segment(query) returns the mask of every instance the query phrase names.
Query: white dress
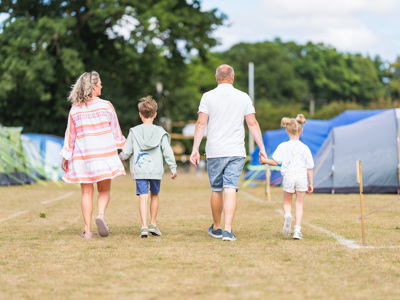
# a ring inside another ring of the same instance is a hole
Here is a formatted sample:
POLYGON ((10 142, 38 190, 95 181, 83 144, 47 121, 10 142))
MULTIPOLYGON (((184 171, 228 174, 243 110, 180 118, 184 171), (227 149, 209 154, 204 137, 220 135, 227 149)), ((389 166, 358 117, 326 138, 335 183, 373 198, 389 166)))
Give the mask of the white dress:
POLYGON ((65 135, 64 146, 60 154, 68 161, 68 169, 63 176, 63 180, 69 183, 91 183, 114 178, 118 176, 126 174, 122 163, 118 156, 118 149, 122 149, 126 138, 122 135, 117 116, 113 106, 110 102, 97 97, 87 101, 87 104, 77 105, 73 105, 70 111, 68 119, 68 124, 65 135))

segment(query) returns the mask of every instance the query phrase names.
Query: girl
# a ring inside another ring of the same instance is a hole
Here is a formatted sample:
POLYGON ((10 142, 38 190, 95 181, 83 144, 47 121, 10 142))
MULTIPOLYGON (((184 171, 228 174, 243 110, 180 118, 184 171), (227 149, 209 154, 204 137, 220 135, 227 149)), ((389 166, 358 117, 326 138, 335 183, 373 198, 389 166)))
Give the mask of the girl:
POLYGON ((291 140, 282 143, 278 146, 271 159, 260 157, 260 163, 276 166, 281 163, 281 172, 283 179, 284 203, 283 207, 285 219, 283 229, 283 234, 288 237, 291 232, 291 227, 292 217, 291 213, 292 199, 293 194, 296 193, 296 197, 295 208, 296 206, 295 222, 293 239, 302 239, 301 228, 301 223, 303 215, 303 205, 305 193, 311 194, 313 191, 313 170, 314 164, 310 149, 298 139, 303 130, 302 126, 306 121, 304 115, 300 114, 295 119, 283 117, 281 121, 281 126, 285 128, 291 140), (308 176, 308 185, 307 183, 308 176))
POLYGON ((91 223, 93 207, 93 183, 97 183, 98 196, 97 200, 98 206, 98 214, 96 221, 99 235, 105 237, 109 235, 109 229, 103 218, 110 199, 111 179, 125 174, 124 166, 118 156, 118 150, 124 146, 125 138, 121 132, 116 113, 112 104, 108 101, 100 99, 102 86, 98 72, 93 71, 82 74, 72 88, 68 100, 72 102, 72 107, 69 114, 64 144, 61 154, 63 157, 62 168, 65 172, 63 180, 69 183, 80 183, 82 192, 81 205, 85 226, 82 237, 88 239, 92 238, 91 223))

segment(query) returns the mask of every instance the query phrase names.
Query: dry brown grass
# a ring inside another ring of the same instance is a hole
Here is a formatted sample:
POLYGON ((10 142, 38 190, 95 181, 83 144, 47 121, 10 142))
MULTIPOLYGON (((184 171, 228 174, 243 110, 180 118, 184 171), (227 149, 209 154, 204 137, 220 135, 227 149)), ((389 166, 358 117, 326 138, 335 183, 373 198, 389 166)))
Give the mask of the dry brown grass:
MULTIPOLYGON (((241 190, 238 194, 238 207, 233 228, 238 240, 232 243, 214 239, 207 235, 207 229, 212 222, 209 204, 209 191, 207 174, 181 174, 174 182, 166 176, 162 183, 158 224, 163 233, 162 237, 139 238, 140 225, 137 199, 133 182, 127 175, 113 180, 112 197, 106 217, 113 233, 107 238, 100 238, 95 232, 93 240, 84 240, 79 236, 84 227, 80 209, 80 189, 75 185, 61 184, 61 188, 51 182, 46 187, 37 184, 29 187, 0 187, 1 201, 0 220, 19 212, 28 211, 0 223, 0 299, 238 299, 398 299, 400 294, 400 248, 348 249, 335 239, 306 225, 313 224, 361 244, 359 195, 311 195, 306 198, 302 241, 295 241, 281 234, 283 216, 275 211, 281 209, 282 188, 273 188, 272 203, 254 201, 254 196, 263 199, 263 186, 241 190), (63 196, 72 192, 72 196, 46 204, 41 202, 63 196), (46 218, 38 217, 41 212, 46 213, 46 218)), ((374 247, 400 246, 400 231, 393 229, 400 224, 400 201, 373 214, 366 220, 367 244, 374 247)), ((400 197, 396 195, 364 195, 365 209, 368 213, 400 197)))

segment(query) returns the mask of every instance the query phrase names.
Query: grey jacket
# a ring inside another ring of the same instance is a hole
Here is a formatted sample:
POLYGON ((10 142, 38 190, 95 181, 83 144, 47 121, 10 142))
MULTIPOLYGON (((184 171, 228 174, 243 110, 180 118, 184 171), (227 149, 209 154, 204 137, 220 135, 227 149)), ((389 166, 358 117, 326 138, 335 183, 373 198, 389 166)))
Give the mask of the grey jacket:
POLYGON ((170 136, 162 127, 154 125, 146 125, 142 124, 131 128, 126 142, 119 156, 121 160, 130 159, 130 171, 133 179, 154 179, 161 180, 164 173, 164 167, 167 162, 170 169, 171 173, 176 173, 176 167, 177 167, 172 149, 170 145, 170 136))

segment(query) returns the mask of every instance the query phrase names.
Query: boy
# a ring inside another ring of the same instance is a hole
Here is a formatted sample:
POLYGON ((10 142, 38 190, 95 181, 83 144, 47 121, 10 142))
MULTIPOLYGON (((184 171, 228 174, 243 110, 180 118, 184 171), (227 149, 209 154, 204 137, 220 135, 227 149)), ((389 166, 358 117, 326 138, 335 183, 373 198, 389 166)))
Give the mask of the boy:
POLYGON ((141 99, 138 105, 140 117, 143 123, 130 129, 128 138, 119 156, 122 161, 130 157, 130 170, 132 178, 136 181, 136 193, 139 197, 139 209, 142 225, 140 237, 147 238, 149 234, 160 236, 162 235, 156 224, 156 218, 158 209, 160 186, 164 171, 165 162, 167 163, 171 171, 172 180, 176 178, 176 164, 173 152, 170 146, 170 135, 161 127, 152 124, 156 116, 158 107, 156 102, 150 95, 141 99), (151 222, 147 228, 147 208, 149 185, 151 197, 150 212, 151 222))

